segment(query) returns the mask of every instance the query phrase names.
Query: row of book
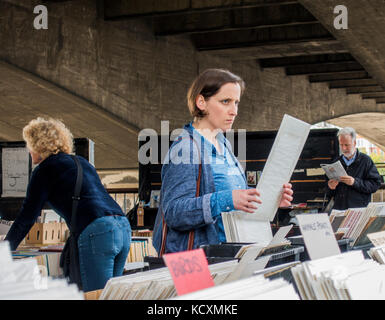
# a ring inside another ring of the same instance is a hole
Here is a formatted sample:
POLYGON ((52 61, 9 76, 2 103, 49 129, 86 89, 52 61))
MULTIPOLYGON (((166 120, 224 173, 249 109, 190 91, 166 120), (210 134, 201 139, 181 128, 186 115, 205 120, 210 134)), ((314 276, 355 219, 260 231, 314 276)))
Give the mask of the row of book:
POLYGON ((373 248, 370 248, 369 252, 368 250, 368 255, 374 260, 381 264, 385 264, 385 245, 381 245, 383 246, 377 246, 373 248))
POLYGON ((302 300, 385 300, 385 287, 383 284, 385 280, 385 266, 371 259, 365 259, 362 250, 356 250, 336 255, 314 260, 310 260, 297 265, 291 269, 292 274, 302 300))
POLYGON ((150 237, 132 237, 129 254, 128 254, 127 258, 127 262, 142 262, 144 261, 144 257, 149 256, 157 256, 157 252, 156 251, 152 244, 152 238, 150 237))
POLYGON ((14 252, 13 251, 12 256, 14 260, 25 259, 32 258, 36 260, 42 274, 46 276, 59 277, 63 275, 63 271, 60 267, 60 258, 61 252, 44 252, 28 250, 18 250, 14 252))
POLYGON ((385 202, 373 202, 364 208, 350 208, 346 210, 333 210, 329 216, 333 231, 335 232, 338 239, 343 238, 347 238, 351 239, 350 246, 360 246, 369 244, 370 240, 367 236, 368 234, 378 232, 384 230, 385 226, 385 202))
MULTIPOLYGON (((239 251, 239 262, 236 258, 228 261, 216 263, 208 265, 209 270, 214 288, 211 288, 208 292, 210 298, 227 299, 239 298, 240 299, 246 298, 263 299, 269 297, 269 299, 299 299, 294 288, 282 278, 277 281, 270 281, 268 277, 281 272, 300 262, 286 264, 282 266, 276 266, 265 269, 265 268, 271 256, 259 256, 264 248, 256 245, 248 245, 242 247, 239 251), (239 285, 244 288, 245 284, 252 286, 252 290, 249 295, 239 292, 239 285), (275 298, 273 292, 277 293, 275 298), (240 281, 245 279, 245 281, 238 283, 240 281)), ((167 267, 140 272, 110 279, 99 296, 100 300, 159 300, 176 298, 177 294, 171 274, 167 267)), ((198 290, 203 293, 201 298, 200 293, 194 292, 192 296, 184 294, 180 295, 183 299, 206 299, 206 290, 198 290)))
MULTIPOLYGON (((160 268, 109 279, 102 292, 98 300, 160 300, 173 298, 177 295, 171 275, 167 267, 160 268)), ((238 264, 237 260, 233 260, 220 263, 209 265, 210 272, 215 284, 218 285, 222 283, 230 272, 234 270, 238 264)))
POLYGON ((283 278, 269 279, 266 274, 270 273, 279 272, 282 268, 279 266, 268 268, 276 270, 260 270, 259 274, 235 279, 231 277, 238 269, 239 265, 237 260, 234 260, 225 262, 209 265, 209 269, 215 285, 208 288, 177 296, 173 281, 167 267, 110 279, 107 283, 105 287, 99 296, 99 300, 163 300, 167 299, 198 300, 220 300, 241 299, 264 300, 299 300, 300 298, 293 285, 283 278))
POLYGON ((259 275, 235 281, 218 286, 216 286, 183 295, 173 298, 173 300, 250 300, 299 300, 299 297, 292 284, 291 284, 282 278, 271 280, 266 278, 262 275, 259 275))
POLYGON ((8 241, 1 241, 0 246, 0 300, 83 300, 84 296, 82 292, 78 290, 77 286, 73 284, 69 285, 65 279, 54 279, 43 274, 41 266, 38 265, 38 261, 34 258, 17 259, 13 259, 8 241))

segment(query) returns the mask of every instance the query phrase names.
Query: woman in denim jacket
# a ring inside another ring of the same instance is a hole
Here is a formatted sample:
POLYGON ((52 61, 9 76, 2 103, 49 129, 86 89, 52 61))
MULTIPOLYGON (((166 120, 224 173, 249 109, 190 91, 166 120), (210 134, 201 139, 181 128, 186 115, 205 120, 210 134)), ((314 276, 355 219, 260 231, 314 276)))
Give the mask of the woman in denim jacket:
MULTIPOLYGON (((70 155, 73 148, 73 135, 60 120, 38 118, 31 121, 23 130, 23 137, 29 150, 33 164, 37 165, 33 170, 21 210, 11 227, 5 239, 9 241, 11 250, 15 250, 27 234, 41 212, 45 203, 49 204, 66 222, 69 227, 71 226, 72 211, 72 202, 77 174, 77 165, 70 155)), ((122 275, 130 246, 131 238, 131 228, 128 220, 120 207, 106 191, 94 167, 83 157, 77 156, 83 171, 83 178, 76 218, 75 236, 78 242, 80 271, 83 292, 90 291, 103 288, 108 280, 113 277, 122 275)))
MULTIPOLYGON (((218 69, 208 69, 200 74, 195 80, 188 91, 187 98, 190 112, 194 118, 192 122, 184 126, 182 132, 172 145, 164 161, 161 174, 162 184, 160 199, 160 204, 154 227, 153 244, 158 253, 161 254, 163 221, 167 226, 167 235, 165 243, 164 253, 184 251, 188 248, 190 230, 194 230, 193 249, 205 244, 216 244, 226 241, 221 213, 236 210, 240 210, 251 213, 257 208, 256 203, 261 203, 258 191, 254 188, 248 188, 243 169, 233 153, 229 141, 225 138, 223 133, 231 128, 238 112, 238 105, 245 86, 243 80, 238 76, 226 70, 218 69), (199 195, 195 196, 201 163, 201 169, 199 195)), ((284 184, 283 189, 283 194, 280 206, 289 206, 292 198, 291 184, 284 184)))

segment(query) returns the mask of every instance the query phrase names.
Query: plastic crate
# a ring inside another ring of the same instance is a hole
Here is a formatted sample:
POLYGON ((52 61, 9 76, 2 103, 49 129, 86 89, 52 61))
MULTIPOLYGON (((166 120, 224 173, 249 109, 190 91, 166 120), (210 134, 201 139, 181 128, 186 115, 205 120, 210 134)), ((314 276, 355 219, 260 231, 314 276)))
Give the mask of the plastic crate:
POLYGON ((150 256, 146 256, 142 259, 144 259, 144 262, 148 262, 149 264, 148 268, 151 270, 160 268, 165 267, 165 264, 163 258, 156 257, 150 256))
POLYGON ((368 253, 369 249, 375 246, 371 243, 369 243, 367 244, 358 246, 354 246, 349 249, 350 250, 362 250, 365 258, 367 259, 371 259, 368 253))
POLYGON ((231 258, 235 259, 234 257, 242 246, 242 244, 235 243, 233 244, 224 243, 222 244, 208 245, 204 245, 200 246, 204 251, 206 255, 206 257, 227 258, 231 258))
MULTIPOLYGON (((202 245, 201 247, 204 251, 208 260, 211 259, 215 259, 220 263, 219 259, 223 259, 225 261, 232 260, 241 247, 251 243, 224 243, 217 245, 202 245)), ((273 248, 273 252, 271 251, 267 251, 262 254, 262 256, 270 256, 269 262, 265 267, 270 267, 289 262, 295 261, 299 261, 300 257, 300 253, 304 251, 304 248, 301 246, 293 246, 283 248, 277 252, 278 249, 273 248)))
MULTIPOLYGON (((292 245, 289 249, 286 249, 281 252, 271 254, 270 256, 271 256, 269 261, 266 267, 270 267, 290 262, 296 261, 300 261, 300 256, 304 251, 304 247, 302 246, 296 246, 292 245)), ((265 253, 261 256, 270 255, 265 253)))
MULTIPOLYGON (((163 259, 164 258, 155 257, 151 256, 148 256, 144 257, 144 262, 148 262, 148 269, 150 270, 166 267, 165 263, 163 259)), ((234 260, 234 258, 228 257, 207 257, 208 264, 212 264, 216 263, 225 262, 230 260, 234 260)))

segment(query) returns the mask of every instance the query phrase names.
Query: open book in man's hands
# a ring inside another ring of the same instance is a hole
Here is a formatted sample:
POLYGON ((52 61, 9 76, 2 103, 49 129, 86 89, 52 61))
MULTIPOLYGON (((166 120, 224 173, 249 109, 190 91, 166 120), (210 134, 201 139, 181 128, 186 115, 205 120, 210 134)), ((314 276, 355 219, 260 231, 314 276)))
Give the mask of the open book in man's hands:
POLYGON ((339 181, 339 178, 342 176, 347 176, 347 174, 344 168, 339 160, 331 164, 320 164, 321 167, 325 172, 328 178, 331 179, 339 181))

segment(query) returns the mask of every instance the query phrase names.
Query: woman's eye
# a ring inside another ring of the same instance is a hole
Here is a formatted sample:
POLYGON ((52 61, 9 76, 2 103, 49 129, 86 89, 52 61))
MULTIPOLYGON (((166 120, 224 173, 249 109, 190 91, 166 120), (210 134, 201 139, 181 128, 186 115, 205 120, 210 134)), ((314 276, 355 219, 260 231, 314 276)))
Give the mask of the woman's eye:
POLYGON ((227 104, 231 101, 228 99, 224 99, 226 100, 222 100, 222 103, 227 104))

